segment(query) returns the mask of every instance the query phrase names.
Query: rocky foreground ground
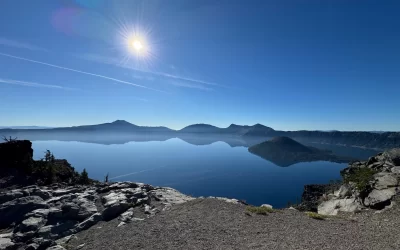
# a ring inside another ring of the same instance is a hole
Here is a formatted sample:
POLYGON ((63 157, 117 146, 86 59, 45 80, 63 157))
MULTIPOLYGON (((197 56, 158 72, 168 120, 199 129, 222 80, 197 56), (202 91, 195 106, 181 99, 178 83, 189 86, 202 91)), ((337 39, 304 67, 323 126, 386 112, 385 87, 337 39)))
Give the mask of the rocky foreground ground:
POLYGON ((249 212, 246 205, 234 199, 217 198, 213 197, 195 199, 170 188, 161 188, 139 183, 122 182, 109 185, 105 184, 97 184, 90 186, 80 186, 64 187, 58 184, 47 187, 32 186, 3 193, 0 196, 0 219, 3 230, 0 235, 0 249, 27 249, 31 250, 40 249, 56 250, 73 249, 233 249, 400 249, 400 213, 399 200, 396 196, 389 207, 382 210, 365 209, 359 213, 346 213, 340 212, 335 216, 316 218, 314 214, 308 214, 292 208, 277 210, 269 210, 265 215, 249 212))
POLYGON ((128 224, 123 227, 117 227, 119 221, 102 222, 91 228, 77 234, 65 245, 67 249, 83 249, 87 250, 104 249, 217 249, 225 250, 230 249, 313 249, 317 250, 326 249, 353 249, 357 250, 394 249, 400 249, 400 209, 396 205, 380 214, 370 210, 359 214, 336 216, 320 220, 312 219, 303 212, 291 209, 285 209, 262 215, 247 213, 245 205, 225 202, 220 199, 197 199, 174 206, 168 211, 162 211, 154 217, 128 224))
POLYGON ((39 249, 60 249, 64 238, 89 228, 101 221, 109 221, 117 218, 119 227, 134 221, 139 221, 152 216, 162 211, 169 210, 173 205, 185 202, 194 198, 182 194, 172 188, 165 188, 153 187, 147 184, 127 182, 120 182, 111 184, 97 184, 86 186, 65 186, 61 184, 54 184, 50 186, 30 186, 19 189, 9 190, 0 194, 0 228, 3 228, 0 238, 0 249, 28 249, 32 250, 39 249))

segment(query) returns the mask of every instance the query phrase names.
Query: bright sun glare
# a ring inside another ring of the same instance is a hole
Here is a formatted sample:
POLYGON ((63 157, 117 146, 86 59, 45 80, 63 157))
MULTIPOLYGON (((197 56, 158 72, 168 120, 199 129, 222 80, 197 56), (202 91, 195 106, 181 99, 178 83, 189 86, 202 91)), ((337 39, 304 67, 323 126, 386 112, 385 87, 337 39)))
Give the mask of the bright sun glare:
POLYGON ((141 29, 137 26, 132 25, 128 24, 122 24, 118 33, 120 36, 120 45, 123 50, 123 57, 119 64, 124 65, 132 65, 136 68, 147 68, 151 64, 155 57, 155 51, 154 44, 150 38, 151 30, 149 29, 141 29))
POLYGON ((127 41, 130 52, 138 56, 142 56, 141 57, 145 56, 147 48, 147 47, 143 39, 139 38, 135 36, 136 37, 132 37, 128 38, 128 41, 127 41))
POLYGON ((144 48, 143 47, 142 43, 138 40, 133 40, 131 44, 136 51, 140 51, 144 48))

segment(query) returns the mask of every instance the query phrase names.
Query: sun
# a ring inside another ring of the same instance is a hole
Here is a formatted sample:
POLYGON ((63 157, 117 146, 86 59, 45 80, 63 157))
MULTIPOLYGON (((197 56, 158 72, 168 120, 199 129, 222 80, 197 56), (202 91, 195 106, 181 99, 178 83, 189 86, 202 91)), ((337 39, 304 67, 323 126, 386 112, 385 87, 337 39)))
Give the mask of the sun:
POLYGON ((133 47, 133 49, 139 52, 143 49, 143 44, 138 40, 134 40, 131 42, 131 46, 133 47))
POLYGON ((127 45, 130 52, 131 53, 137 56, 143 57, 146 56, 148 48, 145 41, 146 40, 141 37, 137 36, 132 36, 127 39, 127 45))
POLYGON ((138 25, 134 25, 125 21, 121 20, 116 23, 121 23, 117 33, 118 37, 117 37, 119 46, 117 47, 121 49, 121 57, 119 65, 129 66, 135 68, 140 68, 145 69, 149 67, 153 62, 156 58, 157 50, 157 43, 155 43, 151 36, 152 30, 150 27, 144 28, 138 25))

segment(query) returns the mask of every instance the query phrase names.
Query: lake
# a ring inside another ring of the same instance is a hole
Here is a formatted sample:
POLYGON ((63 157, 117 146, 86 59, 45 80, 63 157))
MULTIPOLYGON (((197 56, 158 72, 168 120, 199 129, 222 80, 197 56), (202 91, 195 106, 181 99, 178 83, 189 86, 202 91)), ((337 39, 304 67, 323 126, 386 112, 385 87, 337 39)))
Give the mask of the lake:
MULTIPOLYGON (((285 167, 281 167, 248 152, 247 147, 240 146, 232 147, 224 142, 216 142, 206 145, 194 145, 177 138, 173 138, 163 141, 130 142, 123 144, 113 144, 109 145, 79 142, 53 141, 33 141, 34 159, 43 158, 45 150, 50 149, 57 158, 67 159, 80 173, 85 167, 91 178, 102 181, 108 172, 111 181, 130 181, 147 183, 156 186, 166 186, 174 188, 183 193, 195 196, 216 196, 241 199, 253 205, 270 204, 278 208, 287 206, 288 201, 293 202, 299 201, 303 191, 303 186, 307 184, 323 184, 333 180, 340 179, 339 171, 348 165, 321 161, 300 163, 285 167)), ((367 151, 363 157, 374 153, 367 151)))

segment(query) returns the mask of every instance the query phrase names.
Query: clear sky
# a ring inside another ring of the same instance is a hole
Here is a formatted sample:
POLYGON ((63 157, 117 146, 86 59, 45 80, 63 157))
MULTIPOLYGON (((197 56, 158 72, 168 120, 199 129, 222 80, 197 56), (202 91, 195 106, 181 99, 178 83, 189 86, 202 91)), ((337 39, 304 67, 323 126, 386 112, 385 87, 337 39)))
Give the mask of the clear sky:
POLYGON ((340 0, 242 0, 153 0, 67 0, 53 1, 1 0, 0 8, 0 126, 19 125, 64 126, 101 123, 121 119, 140 125, 162 125, 177 129, 193 123, 207 123, 223 127, 233 123, 251 125, 257 123, 284 130, 312 129, 327 130, 400 130, 400 1, 340 0))

